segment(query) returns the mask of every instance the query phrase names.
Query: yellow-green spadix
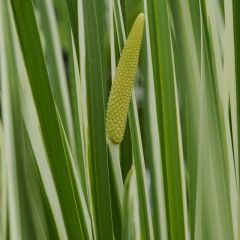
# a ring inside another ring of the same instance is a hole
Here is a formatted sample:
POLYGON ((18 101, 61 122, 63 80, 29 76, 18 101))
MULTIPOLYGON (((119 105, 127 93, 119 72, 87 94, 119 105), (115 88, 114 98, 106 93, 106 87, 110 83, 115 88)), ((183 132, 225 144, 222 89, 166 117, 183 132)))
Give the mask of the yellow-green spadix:
POLYGON ((132 94, 134 83, 138 62, 141 43, 143 34, 144 26, 144 14, 142 13, 137 16, 135 21, 127 39, 120 58, 116 71, 115 77, 113 81, 109 98, 106 116, 106 130, 108 138, 114 143, 118 144, 122 141, 125 129, 129 106, 132 94))

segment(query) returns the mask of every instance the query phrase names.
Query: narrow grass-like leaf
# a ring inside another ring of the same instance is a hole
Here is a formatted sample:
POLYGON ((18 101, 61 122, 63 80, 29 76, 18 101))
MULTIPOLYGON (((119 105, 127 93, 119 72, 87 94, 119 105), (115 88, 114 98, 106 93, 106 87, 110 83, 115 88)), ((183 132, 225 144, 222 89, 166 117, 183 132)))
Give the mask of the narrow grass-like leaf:
POLYGON ((23 162, 24 157, 23 131, 23 122, 21 116, 21 111, 18 88, 19 88, 19 80, 16 69, 16 63, 14 53, 12 33, 12 26, 10 18, 11 14, 8 1, 1 1, 0 15, 1 45, 1 58, 0 62, 1 76, 1 88, 3 92, 2 97, 3 111, 4 142, 3 149, 7 183, 6 181, 7 204, 8 210, 7 209, 8 221, 9 235, 5 232, 5 238, 22 239, 27 238, 27 234, 24 234, 23 217, 21 210, 22 204, 21 194, 20 193, 23 182, 20 178, 19 172, 19 168, 23 162))
MULTIPOLYGON (((63 61, 60 56, 62 56, 60 43, 58 34, 57 30, 57 24, 55 19, 53 6, 51 1, 38 1, 38 5, 39 13, 41 17, 40 21, 43 32, 45 39, 45 44, 42 45, 45 46, 45 52, 47 65, 52 88, 55 101, 61 116, 62 121, 70 144, 74 159, 76 159, 76 162, 79 167, 80 171, 80 175, 82 187, 84 190, 85 195, 87 198, 85 166, 85 162, 83 159, 82 146, 82 142, 80 136, 79 118, 78 113, 78 109, 71 109, 68 87, 67 82, 67 76, 64 71, 64 66, 63 61), (72 110, 74 111, 74 127, 73 123, 72 110)), ((72 104, 74 107, 78 105, 76 94, 77 91, 76 86, 77 77, 71 77, 71 81, 75 86, 74 92, 72 98, 72 104)), ((70 51, 69 53, 69 59, 73 58, 70 51)), ((66 68, 70 68, 70 66, 66 64, 66 68)), ((75 49, 73 45, 71 50, 75 49)))
POLYGON ((72 162, 71 163, 69 153, 65 148, 65 140, 61 133, 61 127, 57 116, 57 112, 50 86, 46 65, 44 58, 38 30, 32 4, 32 2, 28 0, 20 1, 11 1, 18 33, 25 62, 34 99, 36 105, 43 137, 47 153, 60 201, 66 227, 69 238, 77 238, 81 236, 86 239, 90 238, 91 234, 86 226, 86 216, 83 216, 82 205, 80 199, 76 181, 74 177, 72 162), (76 224, 71 224, 73 218, 76 219, 76 224))
POLYGON ((30 141, 25 131, 24 141, 25 139, 25 153, 26 159, 24 173, 28 178, 27 180, 31 179, 31 181, 27 181, 27 196, 29 200, 29 205, 27 206, 31 211, 34 217, 32 220, 34 228, 36 232, 36 238, 43 239, 64 239, 64 234, 60 235, 57 229, 57 221, 55 221, 54 215, 48 200, 45 189, 41 180, 41 178, 37 167, 37 163, 32 150, 30 141))
POLYGON ((144 6, 146 18, 146 47, 147 51, 146 55, 146 61, 148 64, 146 76, 145 87, 146 94, 145 100, 146 104, 145 109, 146 113, 145 120, 146 129, 145 140, 145 153, 148 158, 149 169, 151 181, 152 208, 153 224, 154 230, 154 234, 155 238, 160 239, 167 239, 168 230, 167 229, 167 220, 165 202, 164 188, 163 175, 163 170, 161 158, 161 146, 159 140, 160 139, 159 135, 160 133, 155 129, 158 129, 157 116, 156 99, 154 87, 153 68, 151 52, 150 35, 149 31, 148 8, 146 1, 144 1, 144 6))
POLYGON ((74 154, 76 150, 74 135, 73 130, 73 125, 72 114, 70 104, 69 94, 66 76, 62 56, 62 52, 57 29, 57 24, 56 19, 54 13, 54 9, 52 1, 37 1, 37 8, 39 15, 40 28, 42 31, 44 51, 52 89, 54 98, 59 111, 61 116, 62 121, 66 130, 65 130, 72 148, 74 154))
MULTIPOLYGON (((0 200, 0 233, 3 239, 3 240, 7 239, 7 220, 8 222, 7 213, 7 176, 6 171, 7 173, 6 165, 6 161, 4 161, 5 157, 4 144, 3 130, 2 121, 0 124, 0 149, 1 153, 0 158, 0 191, 1 195, 0 200)), ((0 19, 1 17, 1 7, 0 9, 0 19)))
POLYGON ((79 36, 78 19, 78 0, 65 0, 67 4, 69 17, 70 21, 71 29, 73 36, 75 46, 77 55, 78 63, 79 61, 79 36))
MULTIPOLYGON (((240 41, 240 26, 239 19, 238 10, 240 7, 240 1, 238 0, 233 0, 233 17, 234 37, 234 42, 235 62, 235 69, 236 79, 236 83, 237 109, 237 121, 239 124, 240 118, 240 101, 239 103, 240 95, 240 49, 239 45, 240 41)), ((238 190, 239 192, 240 174, 240 170, 239 151, 238 153, 238 162, 236 166, 237 175, 238 179, 238 190)), ((237 129, 238 137, 238 152, 240 148, 240 128, 238 125, 237 129)))
POLYGON ((226 139, 226 134, 224 127, 223 105, 220 97, 221 92, 219 86, 220 82, 219 75, 215 72, 219 70, 215 62, 213 44, 210 26, 206 24, 208 19, 207 10, 208 5, 201 1, 201 6, 202 16, 201 20, 202 28, 202 37, 201 80, 201 113, 199 150, 197 195, 196 202, 196 214, 195 237, 197 239, 205 238, 216 239, 235 239, 233 219, 231 210, 230 191, 228 183, 230 179, 230 168, 229 163, 233 161, 228 153, 228 149, 226 139), (209 214, 210 210, 213 214, 209 214), (217 231, 213 230, 215 229, 220 229, 217 231))
POLYGON ((101 48, 102 44, 100 39, 103 33, 99 32, 98 19, 99 14, 105 7, 103 1, 100 5, 96 0, 83 0, 82 4, 84 16, 84 29, 86 57, 86 73, 87 97, 89 136, 88 144, 89 156, 89 163, 91 182, 91 189, 94 219, 96 230, 96 234, 95 238, 104 240, 109 238, 109 240, 114 238, 113 234, 112 211, 111 207, 109 173, 109 167, 105 133, 105 105, 104 88, 106 79, 103 78, 103 65, 101 61, 102 57, 101 54, 108 54, 101 48))
POLYGON ((175 68, 172 53, 170 26, 171 17, 167 2, 168 1, 163 0, 161 1, 147 1, 150 32, 150 38, 153 66, 153 70, 155 90, 157 109, 158 126, 160 137, 162 164, 163 164, 164 182, 166 202, 166 208, 168 219, 168 230, 169 238, 186 239, 188 232, 187 232, 186 205, 184 163, 181 155, 182 147, 181 138, 180 123, 178 120, 178 97, 176 94, 175 78, 174 74, 175 68), (179 201, 175 201, 177 197, 179 201))
POLYGON ((188 212, 190 224, 190 232, 192 237, 194 235, 195 223, 196 188, 197 174, 196 176, 197 169, 198 153, 199 131, 200 102, 199 98, 200 78, 200 63, 199 58, 200 40, 195 37, 199 35, 200 27, 196 18, 197 17, 190 14, 200 8, 197 2, 194 3, 194 10, 189 8, 191 7, 183 1, 171 1, 170 7, 171 5, 172 27, 172 36, 173 53, 175 65, 175 74, 177 83, 181 123, 181 127, 183 138, 183 147, 184 159, 186 163, 188 180, 187 183, 187 190, 189 201, 189 205, 188 212), (182 57, 184 54, 186 57, 182 57))
MULTIPOLYGON (((40 182, 42 183, 43 187, 51 208, 51 213, 48 214, 54 216, 54 217, 58 232, 62 239, 66 239, 67 235, 65 226, 60 205, 54 181, 49 164, 41 132, 39 128, 39 121, 36 109, 27 77, 24 68, 23 64, 20 60, 19 63, 21 70, 21 87, 22 91, 21 94, 22 98, 23 114, 24 122, 29 141, 31 145, 27 151, 33 152, 34 156, 31 156, 32 160, 36 160, 37 170, 36 170, 41 178, 40 182)), ((37 213, 40 210, 36 209, 37 213)), ((35 205, 33 202, 33 209, 35 205)))
POLYGON ((141 238, 141 228, 139 212, 139 199, 138 195, 136 179, 136 175, 134 167, 132 167, 127 176, 125 184, 124 204, 123 221, 122 236, 122 240, 142 239, 141 238))

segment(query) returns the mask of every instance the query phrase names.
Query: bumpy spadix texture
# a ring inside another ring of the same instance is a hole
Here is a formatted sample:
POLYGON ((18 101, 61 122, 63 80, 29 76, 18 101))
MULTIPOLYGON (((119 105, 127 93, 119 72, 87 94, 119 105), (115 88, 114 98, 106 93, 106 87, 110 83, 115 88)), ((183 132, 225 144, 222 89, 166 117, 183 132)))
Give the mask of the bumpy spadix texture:
POLYGON ((129 106, 132 94, 134 83, 138 62, 141 43, 143 34, 144 26, 144 14, 140 13, 136 19, 128 37, 124 47, 116 70, 116 74, 114 80, 112 84, 108 105, 106 116, 106 130, 108 138, 114 143, 118 144, 122 141, 125 129, 129 106))

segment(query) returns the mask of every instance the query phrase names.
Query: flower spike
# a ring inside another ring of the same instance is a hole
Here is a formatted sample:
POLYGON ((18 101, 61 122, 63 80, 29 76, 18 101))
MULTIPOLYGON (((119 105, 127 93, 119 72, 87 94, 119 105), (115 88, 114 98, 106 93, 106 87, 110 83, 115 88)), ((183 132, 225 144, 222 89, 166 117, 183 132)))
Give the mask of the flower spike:
POLYGON ((116 71, 115 77, 113 81, 109 98, 106 116, 106 130, 108 138, 114 143, 118 144, 122 141, 125 129, 129 106, 131 98, 134 85, 134 81, 136 73, 139 57, 140 49, 144 28, 144 14, 140 13, 137 17, 135 21, 127 39, 120 58, 116 71))

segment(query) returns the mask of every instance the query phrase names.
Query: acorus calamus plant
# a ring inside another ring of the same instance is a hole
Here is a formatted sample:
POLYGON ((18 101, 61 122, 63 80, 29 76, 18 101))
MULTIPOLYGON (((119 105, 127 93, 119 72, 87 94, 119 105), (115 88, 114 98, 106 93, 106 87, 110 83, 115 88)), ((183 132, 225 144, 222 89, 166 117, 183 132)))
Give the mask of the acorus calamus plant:
POLYGON ((0 240, 141 240, 240 240, 240 170, 239 166, 240 128, 240 25, 239 17, 240 0, 26 0, 0 0, 0 240))

